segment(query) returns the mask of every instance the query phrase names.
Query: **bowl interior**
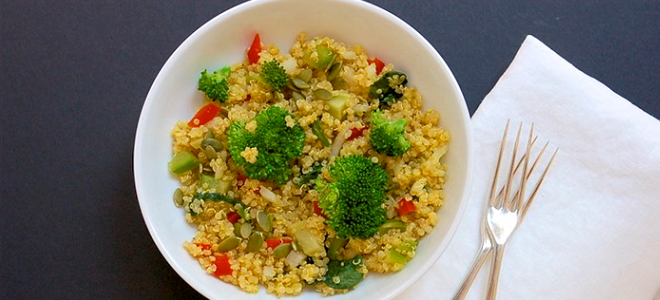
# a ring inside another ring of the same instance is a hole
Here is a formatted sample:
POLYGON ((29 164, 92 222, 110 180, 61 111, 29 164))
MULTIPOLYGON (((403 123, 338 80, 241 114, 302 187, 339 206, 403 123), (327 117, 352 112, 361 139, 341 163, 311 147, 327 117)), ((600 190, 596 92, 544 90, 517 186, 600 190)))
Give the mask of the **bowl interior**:
MULTIPOLYGON (((182 43, 162 68, 146 98, 137 129, 134 153, 134 169, 137 192, 142 213, 151 235, 164 257, 183 279, 205 296, 212 299, 278 299, 273 295, 267 294, 263 287, 258 294, 248 294, 207 274, 185 250, 181 244, 194 236, 196 229, 184 220, 183 211, 172 204, 172 193, 179 183, 167 170, 167 163, 172 156, 170 130, 177 121, 189 119, 204 100, 197 90, 197 79, 201 70, 217 68, 244 60, 245 51, 255 33, 260 33, 263 44, 274 43, 283 51, 288 51, 298 33, 304 31, 310 36, 328 36, 350 45, 360 44, 373 56, 392 63, 409 76, 411 86, 417 87, 424 98, 426 108, 435 108, 442 116, 441 125, 453 135, 445 161, 449 166, 444 205, 439 212, 439 223, 432 233, 421 241, 416 257, 400 272, 383 276, 371 274, 350 293, 333 297, 333 299, 389 299, 403 290, 427 271, 448 245, 463 212, 470 180, 471 156, 471 137, 468 112, 461 92, 451 72, 433 47, 415 30, 388 12, 366 2, 350 0, 267 0, 247 2, 224 12, 201 27, 182 43)), ((307 291, 299 298, 320 299, 325 298, 314 291, 307 291)))

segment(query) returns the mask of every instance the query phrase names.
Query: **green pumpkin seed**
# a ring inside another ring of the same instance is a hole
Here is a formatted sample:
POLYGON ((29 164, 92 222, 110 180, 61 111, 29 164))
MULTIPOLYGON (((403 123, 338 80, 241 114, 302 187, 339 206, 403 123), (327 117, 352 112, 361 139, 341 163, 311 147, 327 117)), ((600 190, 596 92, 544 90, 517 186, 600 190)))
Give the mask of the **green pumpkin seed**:
POLYGON ((176 188, 174 192, 173 197, 174 202, 176 207, 182 207, 184 203, 183 197, 183 193, 181 189, 180 188, 176 188))
POLYGON ((328 70, 327 75, 327 80, 330 81, 334 80, 342 69, 342 64, 341 62, 333 64, 328 70))
POLYGON ((214 138, 214 135, 212 131, 210 130, 208 130, 205 135, 205 138, 214 138))
POLYGON ((333 87, 333 89, 338 90, 344 89, 347 87, 347 83, 346 82, 343 78, 339 77, 337 77, 331 81, 331 83, 333 87))
POLYGON ((301 93, 294 91, 292 93, 292 98, 297 101, 298 100, 304 100, 305 98, 301 93))
POLYGON ((240 239, 236 237, 229 237, 225 239, 218 245, 218 251, 222 252, 226 252, 234 249, 237 248, 240 243, 240 239))
POLYGON ((292 84, 299 89, 309 89, 310 87, 310 85, 306 82, 299 78, 293 78, 292 80, 292 84))
POLYGON ((263 235, 259 232, 253 232, 249 238, 247 244, 246 251, 249 252, 257 252, 260 248, 264 241, 264 239, 263 235))
POLYGON ((206 138, 202 140, 201 144, 202 148, 206 148, 207 146, 211 146, 214 150, 218 151, 222 150, 222 146, 221 142, 213 138, 206 138))
POLYGON ((210 145, 205 147, 204 148, 204 152, 208 158, 213 159, 217 158, 217 153, 215 149, 211 146, 210 145))
POLYGON ((241 224, 237 222, 233 224, 234 230, 234 235, 238 237, 239 235, 240 237, 241 231, 241 224))
POLYGON ((249 238, 252 232, 252 228, 251 224, 247 223, 243 223, 240 227, 240 236, 244 238, 249 238))
POLYGON ((310 69, 306 69, 302 71, 301 72, 297 77, 298 78, 305 82, 309 82, 311 79, 313 75, 313 71, 310 69))
POLYGON ((323 100, 330 100, 332 97, 333 96, 331 92, 327 90, 323 89, 318 89, 314 91, 314 97, 323 100))
POLYGON ((272 227, 272 223, 267 214, 262 211, 259 211, 256 216, 257 225, 262 231, 266 233, 270 231, 272 227))
POLYGON ((291 252, 292 248, 292 247, 291 243, 284 243, 279 245, 273 249, 273 256, 276 258, 281 258, 285 257, 291 252))

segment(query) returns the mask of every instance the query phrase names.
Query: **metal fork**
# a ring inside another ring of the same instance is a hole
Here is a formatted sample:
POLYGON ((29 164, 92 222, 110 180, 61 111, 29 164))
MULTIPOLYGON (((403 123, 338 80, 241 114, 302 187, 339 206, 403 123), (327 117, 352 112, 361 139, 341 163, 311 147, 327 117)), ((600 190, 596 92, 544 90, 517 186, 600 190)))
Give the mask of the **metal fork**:
POLYGON ((490 193, 488 206, 481 224, 481 244, 480 249, 467 275, 453 299, 458 300, 464 299, 472 283, 485 261, 492 252, 496 251, 496 257, 493 261, 489 282, 488 299, 495 299, 504 246, 511 235, 519 225, 526 213, 557 154, 558 148, 554 153, 536 184, 533 192, 527 200, 523 202, 527 181, 531 176, 538 165, 549 143, 545 144, 530 167, 529 163, 531 150, 536 141, 536 137, 533 138, 533 123, 529 135, 526 152, 517 160, 517 155, 522 127, 522 123, 519 127, 506 183, 499 189, 499 193, 495 193, 498 189, 498 179, 508 133, 509 122, 507 122, 502 140, 497 164, 490 193), (513 181, 517 174, 520 178, 520 183, 517 190, 511 198, 510 194, 513 189, 513 181), (524 171, 519 172, 522 166, 524 171))

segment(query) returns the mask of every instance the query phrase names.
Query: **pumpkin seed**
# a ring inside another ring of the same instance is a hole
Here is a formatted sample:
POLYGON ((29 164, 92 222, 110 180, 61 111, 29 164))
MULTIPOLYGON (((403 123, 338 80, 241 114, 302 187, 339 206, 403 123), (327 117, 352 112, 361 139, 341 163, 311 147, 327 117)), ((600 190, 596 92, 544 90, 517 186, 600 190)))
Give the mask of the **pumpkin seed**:
POLYGON ((273 256, 276 258, 281 258, 285 257, 291 252, 292 248, 292 247, 291 243, 284 243, 279 245, 273 249, 273 256))
POLYGON ((204 152, 209 159, 213 159, 217 158, 217 153, 215 149, 211 146, 210 145, 205 147, 204 148, 204 152))
POLYGON ((176 188, 174 192, 173 197, 174 202, 176 207, 182 207, 184 203, 183 197, 183 193, 181 189, 180 188, 176 188))
POLYGON ((310 85, 308 83, 297 77, 295 78, 293 78, 292 81, 293 85, 299 89, 309 89, 310 87, 310 85))
POLYGON ((333 64, 328 70, 327 75, 327 80, 330 81, 334 80, 342 69, 342 64, 341 62, 333 64))
POLYGON ((262 231, 267 233, 271 230, 272 224, 267 214, 262 211, 259 211, 256 216, 257 225, 262 231))
POLYGON ((221 142, 213 138, 206 138, 202 140, 201 145, 204 148, 208 147, 206 146, 211 146, 214 150, 218 151, 222 150, 222 146, 221 142))
POLYGON ((298 78, 305 82, 309 82, 311 79, 313 75, 313 71, 310 69, 306 69, 302 71, 301 72, 298 76, 298 78))
POLYGON ((210 130, 208 130, 205 135, 205 138, 214 138, 214 135, 212 131, 210 130))
POLYGON ((257 252, 260 248, 264 241, 264 239, 263 235, 259 232, 253 232, 249 238, 247 244, 246 251, 251 252, 257 252))
POLYGON ((347 85, 346 81, 343 78, 339 77, 335 77, 331 82, 332 85, 335 90, 345 89, 347 85))
POLYGON ((222 252, 226 252, 234 249, 237 248, 240 243, 240 239, 236 237, 229 237, 225 239, 218 245, 218 251, 222 252))
POLYGON ((318 89, 314 91, 314 97, 315 97, 322 100, 330 100, 332 97, 333 96, 331 92, 325 89, 318 89))
POLYGON ((240 237, 241 229, 241 224, 237 222, 233 224, 234 230, 234 235, 238 237, 239 235, 240 237))
POLYGON ((247 223, 242 223, 242 225, 240 225, 240 236, 244 238, 249 238, 252 232, 252 228, 251 224, 247 223))
POLYGON ((297 101, 298 100, 304 100, 305 98, 301 93, 294 91, 292 93, 292 98, 297 101))

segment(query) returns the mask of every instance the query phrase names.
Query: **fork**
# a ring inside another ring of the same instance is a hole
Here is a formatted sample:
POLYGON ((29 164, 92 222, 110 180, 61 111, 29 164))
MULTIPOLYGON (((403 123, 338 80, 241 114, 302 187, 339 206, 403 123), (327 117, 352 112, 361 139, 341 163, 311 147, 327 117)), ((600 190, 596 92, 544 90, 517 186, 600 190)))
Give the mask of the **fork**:
POLYGON ((507 122, 503 136, 486 212, 480 226, 481 232, 481 244, 480 249, 465 279, 452 299, 457 300, 464 299, 473 281, 491 252, 496 251, 489 281, 488 299, 494 299, 496 292, 504 247, 508 239, 518 226, 524 217, 559 150, 554 153, 538 181, 531 196, 523 204, 526 183, 533 173, 547 148, 549 143, 545 144, 530 167, 529 163, 531 150, 537 139, 533 134, 534 125, 532 124, 527 144, 527 150, 516 163, 518 146, 522 129, 522 122, 519 127, 506 183, 499 189, 499 193, 495 194, 498 189, 498 179, 510 123, 507 122), (519 189, 510 197, 513 181, 517 174, 520 178, 519 189), (520 166, 523 166, 523 171, 519 172, 520 166))

